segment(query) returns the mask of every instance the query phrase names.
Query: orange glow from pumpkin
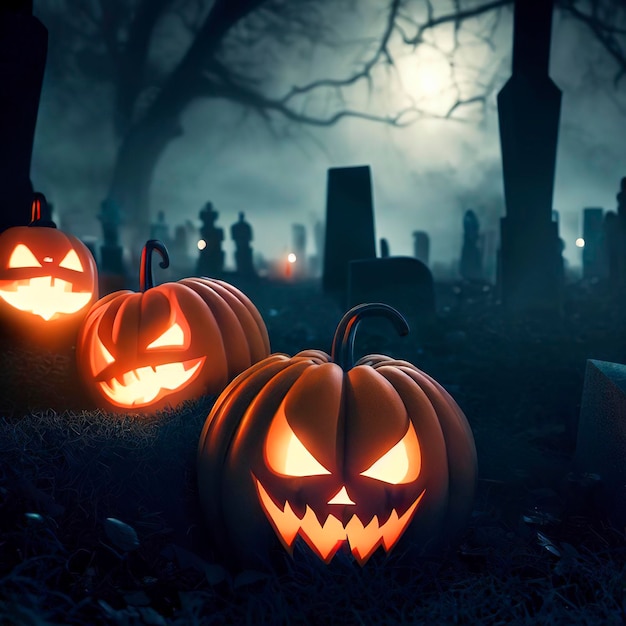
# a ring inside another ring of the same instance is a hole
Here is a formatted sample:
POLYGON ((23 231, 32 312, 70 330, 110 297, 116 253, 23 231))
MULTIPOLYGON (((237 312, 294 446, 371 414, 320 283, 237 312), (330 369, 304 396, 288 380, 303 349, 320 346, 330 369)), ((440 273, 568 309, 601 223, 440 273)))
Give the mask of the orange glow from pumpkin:
MULTIPOLYGON (((69 269, 74 271, 83 272, 83 267, 77 254, 75 250, 70 250, 65 256, 59 264, 59 267, 69 269)), ((46 261, 49 257, 45 259, 46 261)), ((49 260, 52 261, 52 259, 49 260)))
POLYGON ((107 382, 100 382, 100 388, 107 398, 116 405, 124 407, 143 406, 163 397, 170 392, 175 391, 186 385, 195 377, 206 357, 181 362, 168 363, 152 367, 148 366, 136 368, 123 374, 121 382, 117 377, 107 382))
POLYGON ((25 244, 18 244, 13 251, 9 259, 8 267, 11 268, 38 267, 42 267, 41 263, 40 263, 30 249, 25 244))
POLYGON ((13 289, 0 289, 0 298, 16 309, 22 311, 31 313, 39 316, 46 321, 57 318, 62 315, 76 313, 88 304, 92 298, 92 294, 88 292, 72 292, 72 283, 50 276, 42 276, 13 282, 13 289))
POLYGON ((376 515, 366 525, 354 514, 345 527, 338 518, 330 513, 322 525, 311 507, 307 505, 304 516, 299 519, 287 500, 282 509, 275 504, 261 483, 255 478, 257 492, 263 509, 285 548, 291 553, 296 538, 299 534, 307 544, 325 563, 329 563, 342 544, 347 541, 353 556, 360 565, 364 565, 379 546, 383 546, 384 550, 388 552, 393 548, 412 519, 417 507, 425 492, 425 489, 400 517, 394 508, 387 521, 381 526, 376 515))
POLYGON ((419 475, 421 468, 421 453, 419 444, 413 424, 409 421, 409 427, 404 437, 366 470, 361 475, 392 484, 405 484, 415 481, 419 475))
POLYGON ((330 474, 329 470, 324 467, 306 448, 295 434, 289 425, 286 418, 283 400, 269 429, 265 446, 265 456, 267 466, 278 474, 286 476, 308 476, 330 474))

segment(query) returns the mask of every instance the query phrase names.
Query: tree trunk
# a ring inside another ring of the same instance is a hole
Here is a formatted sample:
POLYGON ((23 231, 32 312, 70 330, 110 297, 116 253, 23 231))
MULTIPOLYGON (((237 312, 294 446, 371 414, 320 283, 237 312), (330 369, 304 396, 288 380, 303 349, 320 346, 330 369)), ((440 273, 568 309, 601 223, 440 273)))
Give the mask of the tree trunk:
POLYGON ((159 116, 154 114, 139 121, 125 137, 119 147, 117 152, 112 180, 109 187, 108 198, 118 204, 122 217, 122 243, 129 248, 132 256, 138 255, 150 234, 151 219, 149 205, 149 194, 155 168, 168 144, 183 133, 177 121, 178 114, 162 112, 159 116))

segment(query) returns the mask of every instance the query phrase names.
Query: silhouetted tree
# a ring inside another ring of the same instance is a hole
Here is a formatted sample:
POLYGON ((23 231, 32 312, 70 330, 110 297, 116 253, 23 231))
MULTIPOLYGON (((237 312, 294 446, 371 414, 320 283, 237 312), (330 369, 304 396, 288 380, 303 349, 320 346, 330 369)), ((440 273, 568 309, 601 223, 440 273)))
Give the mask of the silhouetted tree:
MULTIPOLYGON (((379 69, 393 69, 396 58, 424 44, 437 46, 428 33, 451 26, 452 46, 443 51, 450 64, 452 85, 457 92, 448 109, 437 114, 441 117, 454 117, 469 106, 484 107, 495 86, 495 71, 469 88, 458 79, 459 52, 469 39, 489 45, 502 11, 510 9, 514 0, 423 0, 390 0, 376 9, 374 32, 356 42, 361 58, 344 75, 333 76, 334 67, 324 69, 328 76, 283 90, 272 70, 284 67, 286 57, 309 55, 316 46, 336 46, 340 55, 339 44, 348 45, 333 18, 346 9, 356 14, 364 5, 354 0, 108 0, 38 0, 34 11, 51 31, 49 72, 67 87, 73 87, 76 95, 85 90, 85 78, 107 87, 102 93, 113 101, 114 128, 118 141, 107 198, 117 203, 135 227, 137 239, 144 240, 150 224, 148 195, 154 170, 168 144, 183 133, 180 118, 191 102, 201 99, 226 99, 252 110, 270 122, 282 118, 300 124, 329 126, 346 117, 358 117, 393 125, 406 125, 425 113, 414 98, 399 110, 382 114, 348 106, 346 97, 358 84, 372 85, 379 69), (310 107, 311 95, 321 96, 322 107, 310 107)), ((620 0, 557 0, 558 9, 584 23, 617 65, 616 83, 626 67, 623 24, 626 12, 620 0)))

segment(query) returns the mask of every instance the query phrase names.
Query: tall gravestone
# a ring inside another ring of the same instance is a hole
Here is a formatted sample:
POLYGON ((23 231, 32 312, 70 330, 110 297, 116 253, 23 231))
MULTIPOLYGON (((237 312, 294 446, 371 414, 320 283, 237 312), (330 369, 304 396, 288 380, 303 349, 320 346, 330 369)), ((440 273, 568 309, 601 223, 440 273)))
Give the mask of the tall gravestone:
POLYGON ((212 202, 207 202, 199 214, 202 224, 200 231, 202 239, 203 245, 199 245, 199 255, 196 266, 196 273, 201 276, 214 277, 223 273, 224 265, 224 253, 222 249, 222 243, 224 239, 224 231, 215 224, 219 214, 213 207, 212 202))
POLYGON ((463 222, 463 228, 464 234, 459 268, 459 272, 464 279, 470 281, 479 281, 483 280, 482 256, 482 251, 479 246, 480 234, 480 223, 474 211, 470 209, 465 212, 463 222))
POLYGON ((370 166, 351 167, 331 168, 328 171, 324 260, 322 282, 323 291, 335 297, 343 306, 346 302, 349 262, 353 260, 376 258, 376 247, 370 166))
POLYGON ((515 0, 512 75, 498 95, 498 107, 506 214, 501 220, 501 239, 499 276, 502 301, 512 311, 541 310, 560 311, 562 295, 562 277, 557 223, 552 220, 552 204, 561 97, 561 92, 548 76, 549 64, 553 0, 515 0))
POLYGON ((253 238, 253 231, 251 226, 245 219, 245 213, 239 212, 237 222, 230 227, 231 237, 235 244, 235 263, 237 273, 241 276, 251 277, 256 275, 253 262, 253 251, 251 245, 253 238))
POLYGON ((30 170, 34 137, 43 77, 46 63, 48 34, 46 28, 32 14, 32 1, 6 0, 0 4, 0 190, 0 233, 9 227, 29 224, 33 188, 30 179, 30 170))
POLYGON ((423 231, 413 231, 413 256, 427 266, 429 265, 429 255, 430 243, 428 234, 423 231))
POLYGON ((604 217, 604 212, 602 208, 594 207, 588 207, 583 209, 583 234, 584 246, 582 252, 582 258, 583 278, 589 279, 596 278, 605 278, 608 272, 604 241, 603 225, 604 217))
POLYGON ((103 242, 100 248, 99 284, 101 296, 127 287, 126 272, 123 257, 123 248, 120 242, 120 228, 122 220, 120 209, 116 202, 110 199, 105 199, 101 204, 101 209, 97 219, 101 222, 103 237, 103 242))
POLYGON ((296 257, 295 263, 293 263, 293 275, 300 278, 305 276, 307 274, 306 237, 306 227, 302 224, 292 224, 292 251, 296 257))

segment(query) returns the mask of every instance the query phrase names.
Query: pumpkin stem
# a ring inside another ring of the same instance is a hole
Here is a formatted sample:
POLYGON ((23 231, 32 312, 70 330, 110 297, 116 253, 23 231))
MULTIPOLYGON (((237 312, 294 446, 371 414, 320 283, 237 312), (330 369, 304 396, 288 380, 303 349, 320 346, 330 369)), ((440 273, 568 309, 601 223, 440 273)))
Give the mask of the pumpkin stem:
POLYGON ((384 317, 391 321, 400 336, 406 336, 409 332, 409 326, 405 318, 395 308, 383 303, 365 303, 354 307, 347 312, 340 321, 334 334, 331 351, 331 361, 337 363, 345 372, 354 366, 354 343, 356 330, 363 317, 384 317))
POLYGON ((31 220, 28 226, 47 227, 56 228, 56 224, 52 220, 50 207, 44 194, 39 192, 34 192, 31 204, 31 220))
POLYGON ((152 239, 147 241, 142 250, 140 265, 140 291, 143 292, 153 287, 154 285, 152 271, 152 252, 157 251, 163 259, 160 263, 160 267, 164 269, 169 267, 169 255, 166 247, 161 240, 152 239))

